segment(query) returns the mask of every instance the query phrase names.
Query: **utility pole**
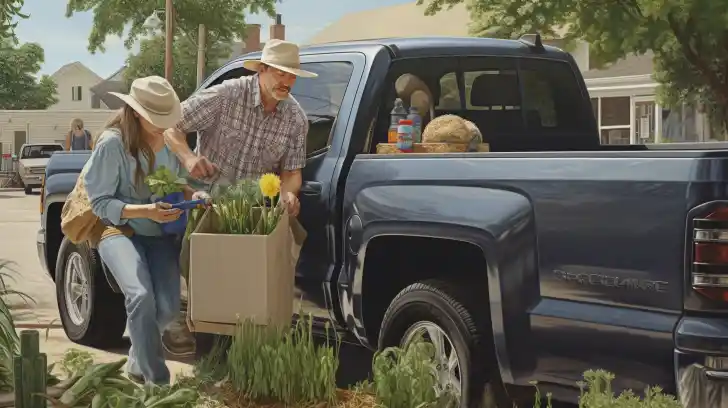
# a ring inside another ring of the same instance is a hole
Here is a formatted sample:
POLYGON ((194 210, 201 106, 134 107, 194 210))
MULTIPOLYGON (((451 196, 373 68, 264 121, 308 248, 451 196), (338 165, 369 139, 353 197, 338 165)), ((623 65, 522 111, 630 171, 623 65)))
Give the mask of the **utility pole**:
POLYGON ((166 0, 165 5, 165 18, 166 22, 165 27, 165 77, 170 84, 172 84, 173 70, 173 51, 174 27, 174 9, 172 0, 166 0))
POLYGON ((207 39, 207 32, 205 24, 200 24, 198 28, 198 35, 197 68, 197 89, 201 86, 205 78, 206 55, 205 54, 207 39))

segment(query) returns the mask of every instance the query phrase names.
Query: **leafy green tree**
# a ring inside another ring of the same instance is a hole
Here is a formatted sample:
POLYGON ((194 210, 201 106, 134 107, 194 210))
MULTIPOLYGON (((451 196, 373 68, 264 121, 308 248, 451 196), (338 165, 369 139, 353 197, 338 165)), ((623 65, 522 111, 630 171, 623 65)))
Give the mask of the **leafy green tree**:
POLYGON ((10 39, 14 42, 18 42, 15 36, 15 29, 18 23, 18 19, 27 19, 28 15, 23 14, 21 10, 24 4, 24 0, 0 0, 0 40, 6 39, 10 39))
MULTIPOLYGON (((630 54, 642 54, 652 49, 655 56, 655 77, 661 85, 659 94, 663 102, 670 106, 685 102, 702 104, 724 131, 728 128, 728 2, 719 0, 627 0, 609 1, 583 0, 467 0, 472 18, 471 31, 474 35, 510 38, 537 32, 547 35, 563 37, 568 40, 581 39, 591 44, 590 57, 600 65, 614 62, 630 54)), ((418 4, 427 3, 426 14, 431 15, 462 2, 464 0, 418 0, 418 4)))
MULTIPOLYGON (((141 41, 139 54, 130 55, 127 60, 127 67, 124 72, 124 79, 128 86, 136 78, 152 75, 164 76, 164 62, 165 40, 163 34, 141 41)), ((190 39, 180 36, 174 40, 173 53, 174 66, 172 83, 180 99, 184 100, 195 90, 197 74, 197 49, 190 39)), ((220 42, 211 42, 206 51, 206 76, 211 74, 213 70, 219 67, 219 61, 230 56, 230 47, 220 42)))
POLYGON ((44 50, 39 44, 28 43, 18 46, 7 40, 0 40, 0 110, 45 109, 57 102, 56 93, 56 84, 49 76, 44 75, 38 80, 35 75, 39 72, 44 59, 44 50))
MULTIPOLYGON (((208 31, 208 44, 218 41, 228 43, 244 33, 246 13, 264 12, 271 16, 275 16, 275 4, 278 0, 174 0, 175 16, 175 27, 183 33, 187 33, 195 43, 199 25, 204 23, 208 31)), ((139 39, 147 35, 148 31, 144 26, 145 19, 156 10, 164 10, 165 0, 68 0, 66 16, 71 17, 74 13, 92 11, 94 16, 93 25, 88 41, 88 50, 92 53, 105 51, 104 44, 107 36, 114 35, 122 37, 128 26, 125 45, 128 49, 139 39)))

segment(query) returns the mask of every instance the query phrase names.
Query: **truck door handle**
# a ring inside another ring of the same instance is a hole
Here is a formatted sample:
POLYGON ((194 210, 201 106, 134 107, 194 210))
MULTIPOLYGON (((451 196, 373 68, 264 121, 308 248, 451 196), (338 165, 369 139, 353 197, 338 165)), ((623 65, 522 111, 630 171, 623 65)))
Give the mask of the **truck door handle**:
POLYGON ((304 182, 301 188, 301 194, 308 196, 316 196, 322 194, 322 183, 318 182, 304 182))

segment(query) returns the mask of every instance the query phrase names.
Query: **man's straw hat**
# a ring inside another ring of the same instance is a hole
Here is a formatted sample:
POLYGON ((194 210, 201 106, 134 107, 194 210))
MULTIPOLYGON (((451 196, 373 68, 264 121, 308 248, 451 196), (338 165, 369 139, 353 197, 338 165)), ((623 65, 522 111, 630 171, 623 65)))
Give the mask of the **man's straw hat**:
POLYGON ((243 62, 243 67, 249 70, 256 71, 261 64, 267 65, 303 78, 314 78, 318 76, 316 73, 310 72, 300 69, 299 47, 293 43, 276 39, 272 39, 267 41, 262 51, 262 56, 260 60, 248 60, 243 62))
POLYGON ((139 78, 133 81, 129 94, 124 94, 113 92, 108 92, 119 98, 133 109, 142 117, 156 127, 165 129, 175 127, 181 119, 181 105, 178 97, 171 85, 166 79, 158 76, 148 76, 150 77, 139 78))

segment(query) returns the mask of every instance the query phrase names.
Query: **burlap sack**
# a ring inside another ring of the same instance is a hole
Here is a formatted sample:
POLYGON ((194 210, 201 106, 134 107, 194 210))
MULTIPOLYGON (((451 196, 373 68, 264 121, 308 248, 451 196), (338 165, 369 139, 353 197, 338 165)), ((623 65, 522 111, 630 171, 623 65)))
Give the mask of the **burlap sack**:
POLYGON ((84 183, 84 177, 87 170, 85 165, 78 178, 74 188, 70 193, 67 198, 62 209, 61 218, 61 229, 65 236, 74 244, 78 244, 89 239, 100 220, 92 211, 89 198, 84 183))

